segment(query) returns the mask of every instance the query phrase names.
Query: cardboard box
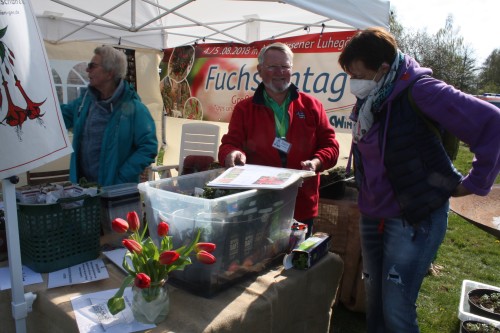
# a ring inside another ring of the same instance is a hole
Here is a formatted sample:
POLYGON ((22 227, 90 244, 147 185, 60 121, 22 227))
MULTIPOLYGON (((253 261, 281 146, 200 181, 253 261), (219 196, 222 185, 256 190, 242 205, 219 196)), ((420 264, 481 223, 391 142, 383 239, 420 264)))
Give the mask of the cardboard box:
MULTIPOLYGON (((60 183, 52 183, 29 186, 28 185, 16 188, 16 199, 18 203, 25 204, 52 204, 57 202, 61 199, 78 197, 86 194, 91 196, 95 196, 99 193, 97 187, 84 188, 76 184, 73 184, 69 182, 62 182, 60 183)), ((72 206, 84 204, 81 202, 74 202, 72 206)))
MULTIPOLYGON (((245 276, 260 271, 280 257, 288 248, 296 197, 300 180, 282 190, 239 190, 232 194, 212 199, 193 196, 209 182, 214 179, 224 171, 224 169, 213 170, 139 184, 139 190, 144 200, 149 230, 156 231, 159 221, 166 221, 170 226, 169 234, 173 237, 174 248, 176 248, 190 241, 196 229, 201 228, 202 232, 201 241, 212 242, 216 244, 215 256, 218 261, 212 265, 203 265, 195 260, 182 271, 173 271, 168 281, 199 295, 209 297, 233 284, 245 276)), ((155 232, 149 233, 154 241, 159 242, 155 232)))
POLYGON ((292 259, 291 259, 293 267, 297 269, 308 269, 321 259, 329 250, 330 246, 330 242, 331 236, 325 233, 320 232, 316 232, 311 236, 301 243, 297 248, 292 250, 291 255, 292 259))
POLYGON ((21 187, 16 188, 16 198, 17 202, 29 204, 36 204, 38 200, 38 197, 41 192, 40 186, 30 186, 26 185, 21 187))
POLYGON ((347 187, 345 196, 342 200, 320 199, 318 215, 314 222, 314 231, 324 232, 332 236, 330 251, 340 255, 344 263, 344 270, 337 300, 342 303, 345 307, 351 311, 360 312, 365 312, 365 289, 362 274, 363 269, 359 225, 360 214, 357 202, 358 192, 355 188, 347 187))

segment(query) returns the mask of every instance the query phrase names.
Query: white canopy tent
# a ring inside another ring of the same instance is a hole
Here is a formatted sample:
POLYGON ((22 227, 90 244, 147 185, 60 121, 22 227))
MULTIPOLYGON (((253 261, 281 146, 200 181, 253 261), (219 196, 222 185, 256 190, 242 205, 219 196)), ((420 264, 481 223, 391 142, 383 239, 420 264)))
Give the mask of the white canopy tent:
POLYGON ((303 34, 304 30, 319 32, 323 29, 337 30, 348 29, 361 29, 371 26, 388 26, 389 18, 389 0, 289 0, 285 1, 263 0, 107 0, 35 0, 32 4, 45 40, 54 43, 74 41, 93 41, 110 44, 120 44, 132 47, 162 49, 200 42, 234 42, 247 43, 259 40, 303 34))
MULTIPOLYGON (((99 44, 110 44, 133 48, 148 49, 159 59, 163 49, 196 43, 236 42, 241 43, 249 43, 260 40, 294 36, 310 32, 332 31, 361 29, 371 26, 389 26, 389 0, 290 0, 284 1, 262 0, 76 0, 32 0, 31 5, 37 18, 41 34, 46 44, 49 57, 55 52, 53 48, 61 48, 62 53, 85 52, 87 58, 91 53, 81 49, 71 49, 74 42, 87 42, 92 45, 99 44)), ((21 282, 16 280, 20 275, 20 266, 11 274, 13 298, 12 307, 17 332, 26 331, 25 320, 35 297, 27 293, 22 301, 15 294, 22 290, 21 282)), ((144 97, 139 89, 140 96, 148 107, 156 103, 144 97)), ((14 192, 13 185, 3 180, 4 191, 8 186, 10 192, 14 192)), ((9 251, 14 248, 19 249, 19 243, 13 244, 9 242, 9 251)), ((10 211, 15 211, 15 204, 12 199, 10 211)), ((152 81, 155 76, 153 72, 149 77, 152 81)), ((11 230, 8 234, 14 234, 18 231, 11 230)), ((160 96, 158 84, 156 95, 160 96)), ((76 58, 83 57, 80 53, 76 58)), ((151 70, 157 70, 154 65, 151 70)))
MULTIPOLYGON (((96 45, 103 44, 119 45, 139 50, 139 59, 144 50, 149 50, 148 57, 156 56, 155 61, 161 61, 162 49, 197 43, 251 43, 256 41, 295 36, 314 33, 361 29, 370 26, 381 26, 388 27, 390 7, 389 0, 290 0, 286 1, 264 0, 68 0, 35 0, 32 4, 50 59, 71 59, 62 57, 69 57, 69 49, 73 60, 87 61, 96 45)), ((168 118, 167 123, 162 120, 162 101, 156 75, 150 72, 145 73, 145 63, 153 62, 148 60, 138 64, 138 90, 139 94, 152 113, 157 123, 158 136, 165 145, 177 147, 180 135, 179 129, 183 121, 178 118, 168 118)), ((178 160, 178 149, 166 149, 164 163, 173 164, 178 160)), ((221 135, 225 133, 227 123, 217 123, 221 128, 221 135)))

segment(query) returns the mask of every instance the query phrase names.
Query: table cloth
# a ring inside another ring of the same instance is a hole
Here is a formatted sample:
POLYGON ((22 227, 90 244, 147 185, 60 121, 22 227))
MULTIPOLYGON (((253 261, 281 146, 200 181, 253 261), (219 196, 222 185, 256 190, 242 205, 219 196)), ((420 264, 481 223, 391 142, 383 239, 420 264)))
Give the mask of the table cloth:
MULTIPOLYGON (((170 285, 171 307, 169 315, 166 320, 148 332, 174 332, 185 333, 234 332, 285 333, 302 332, 328 333, 332 308, 343 270, 343 261, 337 254, 329 253, 308 270, 285 269, 280 265, 266 270, 257 275, 251 276, 210 298, 201 297, 170 285)), ((36 285, 25 286, 25 292, 32 291, 38 296, 33 305, 33 310, 26 319, 28 332, 66 333, 79 332, 71 302, 71 297, 119 287, 124 277, 123 271, 105 258, 105 262, 110 275, 108 279, 63 287, 47 289, 48 274, 42 274, 44 282, 36 285)), ((15 333, 15 327, 11 312, 11 290, 0 291, 0 332, 15 333)))

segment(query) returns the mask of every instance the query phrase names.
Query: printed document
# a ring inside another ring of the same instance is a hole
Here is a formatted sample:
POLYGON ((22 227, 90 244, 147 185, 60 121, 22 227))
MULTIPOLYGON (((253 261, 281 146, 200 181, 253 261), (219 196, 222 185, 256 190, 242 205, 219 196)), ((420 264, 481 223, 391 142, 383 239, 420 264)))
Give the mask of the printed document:
POLYGON ((314 176, 316 174, 312 171, 300 170, 247 164, 245 165, 232 167, 228 169, 215 179, 208 183, 207 185, 213 187, 240 189, 283 189, 296 182, 308 177, 314 176))

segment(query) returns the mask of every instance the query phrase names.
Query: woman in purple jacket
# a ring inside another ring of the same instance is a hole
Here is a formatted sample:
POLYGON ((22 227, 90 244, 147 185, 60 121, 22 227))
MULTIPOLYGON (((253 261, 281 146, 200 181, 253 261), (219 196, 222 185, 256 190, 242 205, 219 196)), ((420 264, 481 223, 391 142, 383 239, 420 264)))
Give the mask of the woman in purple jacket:
POLYGON ((370 28, 359 32, 354 36, 339 57, 340 66, 350 75, 351 92, 358 98, 350 118, 354 121, 352 148, 356 180, 359 188, 358 204, 361 214, 360 226, 363 260, 363 272, 367 301, 367 332, 419 332, 416 310, 416 302, 421 283, 446 233, 450 196, 464 196, 470 194, 487 195, 500 170, 500 110, 494 106, 462 92, 447 84, 431 77, 431 69, 423 68, 412 58, 398 50, 394 37, 382 28, 370 28), (475 158, 468 174, 463 176, 456 170, 444 149, 436 129, 448 131, 470 146, 475 158))

